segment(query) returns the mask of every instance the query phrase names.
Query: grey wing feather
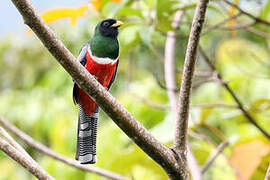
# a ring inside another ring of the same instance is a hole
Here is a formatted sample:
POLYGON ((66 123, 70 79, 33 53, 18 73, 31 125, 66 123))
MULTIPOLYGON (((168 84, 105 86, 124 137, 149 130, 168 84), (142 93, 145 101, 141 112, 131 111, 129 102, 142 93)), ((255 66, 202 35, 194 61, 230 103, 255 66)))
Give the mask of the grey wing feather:
MULTIPOLYGON (((77 56, 77 61, 79 61, 84 67, 86 63, 86 54, 88 47, 89 49, 89 44, 87 43, 85 44, 84 44, 79 53, 78 58, 77 56)), ((78 90, 78 86, 73 79, 74 84, 73 82, 73 98, 74 104, 75 104, 79 103, 77 102, 78 90)))

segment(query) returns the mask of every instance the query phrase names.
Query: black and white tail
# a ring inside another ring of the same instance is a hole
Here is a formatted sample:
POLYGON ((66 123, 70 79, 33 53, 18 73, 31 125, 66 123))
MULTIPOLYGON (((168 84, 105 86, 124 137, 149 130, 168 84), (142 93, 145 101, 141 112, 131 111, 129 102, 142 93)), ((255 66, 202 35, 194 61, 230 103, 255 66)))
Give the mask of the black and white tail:
POLYGON ((81 105, 79 103, 79 109, 78 126, 77 141, 77 145, 76 160, 77 160, 82 164, 93 164, 97 162, 96 148, 97 128, 99 111, 99 107, 96 108, 93 114, 89 115, 86 114, 83 109, 81 105))

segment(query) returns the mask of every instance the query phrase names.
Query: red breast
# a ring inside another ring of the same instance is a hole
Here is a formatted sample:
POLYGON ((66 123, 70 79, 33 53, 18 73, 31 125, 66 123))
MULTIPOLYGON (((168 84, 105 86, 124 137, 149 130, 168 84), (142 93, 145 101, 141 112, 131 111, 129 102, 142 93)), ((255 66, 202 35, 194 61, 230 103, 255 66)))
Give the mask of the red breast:
MULTIPOLYGON (((113 75, 119 58, 116 60, 110 63, 106 64, 101 64, 95 61, 91 56, 89 52, 90 51, 87 51, 86 58, 86 62, 85 66, 88 71, 89 72, 97 79, 99 83, 103 85, 104 87, 108 87, 113 75)), ((82 89, 79 89, 78 98, 79 103, 81 104, 84 110, 87 114, 92 114, 96 108, 98 106, 97 105, 94 100, 87 95, 82 89)))

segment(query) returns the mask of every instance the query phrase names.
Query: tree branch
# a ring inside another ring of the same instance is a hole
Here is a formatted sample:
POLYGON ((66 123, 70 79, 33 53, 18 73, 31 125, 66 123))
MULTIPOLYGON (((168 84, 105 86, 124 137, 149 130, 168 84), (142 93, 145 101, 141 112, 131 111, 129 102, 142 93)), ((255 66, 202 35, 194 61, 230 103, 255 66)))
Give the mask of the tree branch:
POLYGON ((23 17, 25 23, 29 26, 42 42, 44 45, 56 59, 72 77, 81 88, 96 101, 99 105, 112 119, 133 141, 165 170, 170 177, 181 177, 179 170, 179 166, 174 156, 172 151, 164 146, 149 133, 127 110, 101 85, 97 81, 74 57, 46 24, 38 14, 36 13, 29 0, 12 0, 12 1, 23 17))
POLYGON ((231 16, 230 16, 227 18, 216 24, 212 26, 210 26, 204 29, 204 30, 201 35, 203 35, 209 32, 214 29, 216 29, 229 21, 229 20, 236 19, 240 16, 242 15, 242 13, 238 13, 238 14, 231 16))
POLYGON ((95 173, 108 178, 116 180, 129 180, 128 178, 120 175, 116 173, 93 166, 88 166, 82 165, 78 162, 55 152, 49 148, 39 142, 35 140, 25 133, 20 130, 10 123, 3 118, 0 117, 0 124, 23 141, 29 146, 55 159, 73 167, 86 171, 93 173, 95 173))
POLYGON ((179 111, 177 115, 175 135, 174 146, 173 148, 179 157, 179 162, 181 165, 183 173, 187 178, 187 155, 186 157, 187 151, 187 140, 188 118, 189 106, 192 83, 192 79, 196 60, 197 47, 199 42, 201 30, 202 30, 204 20, 208 2, 210 0, 200 0, 197 5, 194 16, 186 52, 185 62, 184 67, 182 79, 180 91, 179 101, 179 105, 178 107, 179 111))
POLYGON ((5 140, 2 138, 0 138, 0 149, 4 152, 10 157, 21 165, 28 170, 28 171, 39 179, 44 180, 54 180, 54 178, 52 177, 45 171, 35 162, 31 159, 30 159, 21 152, 14 147, 5 140))
MULTIPOLYGON (((172 112, 176 113, 177 111, 177 92, 173 90, 177 89, 176 88, 175 79, 175 67, 174 63, 175 57, 175 42, 176 44, 175 32, 173 31, 168 31, 166 41, 165 47, 164 62, 164 73, 166 85, 167 90, 170 104, 172 112)), ((182 11, 177 11, 174 18, 172 25, 172 27, 176 30, 178 29, 182 19, 184 12, 182 11)))
POLYGON ((269 166, 266 173, 265 178, 264 180, 270 180, 270 164, 269 162, 269 166))
POLYGON ((12 138, 13 137, 9 135, 8 132, 4 131, 6 130, 0 126, 0 135, 6 139, 4 140, 7 140, 9 144, 13 146, 16 150, 26 157, 30 162, 31 160, 31 162, 39 171, 41 175, 42 176, 48 179, 55 179, 45 171, 31 156, 25 151, 23 147, 12 138))
POLYGON ((243 14, 244 14, 254 20, 258 23, 264 24, 269 26, 270 24, 270 22, 267 21, 257 17, 249 13, 242 9, 237 5, 227 0, 223 0, 225 3, 230 5, 231 6, 235 8, 243 14))
POLYGON ((217 151, 207 159, 207 161, 204 166, 203 166, 201 170, 203 174, 204 172, 205 174, 205 172, 214 162, 220 153, 222 153, 225 148, 226 147, 230 144, 229 143, 228 141, 224 141, 226 142, 222 142, 217 148, 217 151))
MULTIPOLYGON (((175 76, 175 49, 176 39, 175 32, 173 31, 168 31, 166 41, 165 47, 164 62, 164 75, 165 77, 166 87, 168 94, 170 105, 171 110, 176 116, 178 102, 177 101, 178 97, 176 89, 175 76)), ((188 157, 188 164, 193 180, 200 180, 202 179, 200 169, 194 156, 192 152, 188 146, 187 159, 188 157)), ((179 10, 175 14, 174 19, 172 23, 172 27, 176 30, 179 28, 184 12, 179 10)))
POLYGON ((221 82, 224 87, 229 93, 232 97, 238 106, 238 109, 241 110, 242 114, 246 117, 249 122, 251 123, 260 131, 269 139, 270 139, 270 134, 264 130, 250 114, 244 107, 242 103, 236 95, 235 93, 230 87, 226 81, 224 81, 220 73, 219 73, 214 65, 204 51, 200 46, 200 49, 199 49, 202 56, 205 61, 211 69, 213 71, 217 73, 217 78, 220 79, 221 82))

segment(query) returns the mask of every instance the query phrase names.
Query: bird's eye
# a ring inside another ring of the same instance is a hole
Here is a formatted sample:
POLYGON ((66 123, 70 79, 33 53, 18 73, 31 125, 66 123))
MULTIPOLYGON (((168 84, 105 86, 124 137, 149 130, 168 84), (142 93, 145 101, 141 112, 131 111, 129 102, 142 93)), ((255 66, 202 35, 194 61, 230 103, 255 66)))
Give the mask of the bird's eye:
POLYGON ((105 22, 102 24, 106 27, 108 27, 110 23, 109 22, 105 22))

